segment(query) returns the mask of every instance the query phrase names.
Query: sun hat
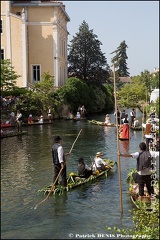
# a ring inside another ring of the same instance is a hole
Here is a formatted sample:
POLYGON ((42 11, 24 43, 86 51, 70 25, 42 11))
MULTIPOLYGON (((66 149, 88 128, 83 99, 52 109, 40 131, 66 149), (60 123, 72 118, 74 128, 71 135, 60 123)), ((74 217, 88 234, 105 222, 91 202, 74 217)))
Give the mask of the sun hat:
POLYGON ((97 151, 96 156, 102 156, 104 154, 102 152, 98 152, 97 151))
POLYGON ((59 142, 61 139, 61 137, 59 136, 55 136, 54 139, 55 142, 59 142))

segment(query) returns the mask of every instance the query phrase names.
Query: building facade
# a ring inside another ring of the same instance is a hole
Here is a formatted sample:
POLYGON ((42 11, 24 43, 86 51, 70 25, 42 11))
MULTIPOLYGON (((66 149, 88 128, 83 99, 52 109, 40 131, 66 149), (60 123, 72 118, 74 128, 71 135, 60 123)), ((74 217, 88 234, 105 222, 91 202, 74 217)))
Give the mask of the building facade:
POLYGON ((65 10, 65 6, 62 2, 54 1, 1 1, 1 59, 10 59, 16 73, 21 76, 17 81, 17 86, 22 87, 26 87, 38 81, 41 81, 41 75, 45 72, 47 72, 54 77, 54 87, 59 87, 64 85, 68 75, 67 66, 67 49, 68 37, 67 24, 70 19, 65 10))

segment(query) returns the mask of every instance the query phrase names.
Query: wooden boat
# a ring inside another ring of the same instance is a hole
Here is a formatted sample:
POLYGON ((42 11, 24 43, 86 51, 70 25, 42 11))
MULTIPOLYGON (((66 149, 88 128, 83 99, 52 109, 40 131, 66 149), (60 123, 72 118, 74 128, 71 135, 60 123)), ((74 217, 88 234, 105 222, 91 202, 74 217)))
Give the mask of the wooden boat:
POLYGON ((9 123, 1 123, 1 128, 16 127, 14 126, 9 123))
MULTIPOLYGON (((34 126, 41 125, 52 124, 53 122, 54 121, 50 122, 46 122, 48 121, 41 123, 37 122, 31 123, 30 124, 26 122, 22 122, 22 126, 34 126)), ((1 128, 6 128, 15 127, 16 129, 16 125, 12 126, 14 125, 8 124, 1 124, 1 128)))
POLYGON ((86 121, 88 119, 84 118, 74 118, 73 121, 86 121))
POLYGON ((88 119, 85 118, 78 118, 74 117, 74 118, 65 117, 62 119, 69 121, 84 121, 88 119))
POLYGON ((129 138, 120 138, 119 136, 119 140, 124 141, 129 140, 129 138))
MULTIPOLYGON (((63 193, 63 191, 69 191, 74 188, 78 187, 85 184, 90 183, 103 176, 107 176, 107 172, 109 172, 113 167, 116 163, 116 162, 109 160, 111 159, 106 160, 104 159, 108 165, 105 171, 100 172, 97 170, 88 178, 82 178, 77 176, 77 174, 73 173, 73 172, 69 174, 69 176, 67 180, 67 187, 62 187, 60 183, 58 184, 55 190, 53 190, 52 194, 54 194, 58 193, 59 195, 63 193)), ((52 186, 53 185, 48 185, 50 186, 45 187, 40 190, 37 191, 40 192, 44 192, 42 193, 47 194, 49 193, 52 186)))
POLYGON ((137 131, 141 131, 142 130, 142 126, 136 127, 130 126, 130 129, 137 131))
POLYGON ((99 121, 93 120, 88 120, 89 123, 102 126, 114 127, 117 125, 113 123, 111 123, 107 124, 107 123, 99 121))
POLYGON ((74 119, 75 118, 65 117, 62 119, 69 121, 73 121, 74 119))
POLYGON ((18 132, 12 131, 8 132, 3 132, 3 134, 1 134, 1 138, 6 138, 10 137, 19 136, 27 134, 27 131, 18 132))
POLYGON ((136 170, 134 169, 129 172, 127 180, 129 183, 129 189, 128 193, 129 193, 132 204, 138 209, 143 209, 148 211, 152 211, 155 205, 158 204, 159 206, 159 187, 157 182, 155 180, 154 188, 154 192, 155 192, 154 196, 151 197, 151 201, 148 197, 147 194, 147 189, 145 185, 144 191, 145 197, 144 195, 143 200, 144 201, 140 202, 139 197, 139 190, 138 183, 135 183, 135 182, 132 175, 134 173, 136 173, 136 170))
POLYGON ((46 122, 40 123, 41 122, 28 123, 22 123, 22 126, 34 126, 41 125, 52 124, 53 122, 54 121, 50 122, 46 122))

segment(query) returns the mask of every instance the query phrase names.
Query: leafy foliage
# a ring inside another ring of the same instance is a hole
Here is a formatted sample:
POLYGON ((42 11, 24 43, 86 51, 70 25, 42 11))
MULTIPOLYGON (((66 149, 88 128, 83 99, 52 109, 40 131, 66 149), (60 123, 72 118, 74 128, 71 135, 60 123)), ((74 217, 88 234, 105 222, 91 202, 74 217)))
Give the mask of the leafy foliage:
POLYGON ((115 68, 118 68, 115 73, 116 73, 116 78, 118 79, 120 77, 126 77, 130 75, 128 71, 127 71, 129 68, 128 69, 126 61, 128 58, 126 51, 126 50, 128 47, 125 42, 124 40, 123 42, 121 42, 118 48, 116 49, 118 50, 113 51, 111 54, 115 53, 116 55, 112 58, 111 62, 115 65, 115 68))
MULTIPOLYGON (((121 105, 127 107, 127 108, 132 107, 139 108, 142 112, 142 105, 145 105, 145 111, 148 112, 150 107, 149 106, 148 104, 150 96, 151 90, 153 87, 154 86, 158 87, 157 84, 157 78, 159 75, 159 73, 158 73, 154 76, 151 75, 148 70, 143 70, 145 71, 140 73, 142 74, 132 77, 131 78, 131 82, 130 84, 126 84, 120 88, 119 93, 118 91, 119 105, 121 105)), ((157 112, 159 112, 158 101, 157 103, 157 112)))
POLYGON ((118 93, 119 103, 119 105, 124 106, 127 108, 131 107, 140 108, 143 103, 145 103, 146 97, 146 92, 144 91, 145 87, 146 86, 142 83, 140 84, 138 83, 133 81, 131 84, 125 84, 118 93))
POLYGON ((53 92, 54 78, 47 72, 42 75, 42 79, 41 82, 36 82, 33 87, 33 91, 28 92, 22 96, 24 100, 17 104, 16 108, 20 108, 24 116, 26 115, 27 117, 28 113, 30 113, 37 116, 42 114, 46 112, 47 113, 49 105, 51 108, 51 112, 54 113, 55 111, 55 109, 54 108, 57 103, 55 99, 53 97, 53 92))
POLYGON ((100 46, 102 43, 97 39, 97 35, 93 34, 93 30, 89 30, 89 28, 88 24, 84 21, 83 22, 79 28, 79 32, 75 34, 77 35, 71 40, 71 44, 69 47, 69 51, 68 60, 69 64, 68 71, 70 76, 79 78, 86 81, 91 82, 98 83, 96 84, 105 83, 108 81, 110 72, 109 66, 106 59, 104 55, 105 54, 101 52, 100 46))
POLYGON ((159 72, 158 72, 153 75, 151 75, 150 84, 151 84, 151 88, 154 89, 159 88, 159 72))
POLYGON ((74 77, 67 79, 66 85, 56 91, 56 92, 61 100, 63 99, 63 101, 71 106, 71 110, 75 113, 76 113, 79 106, 80 105, 85 105, 86 109, 87 109, 87 113, 92 112, 100 112, 107 109, 111 109, 113 106, 113 98, 111 89, 110 88, 110 93, 107 88, 103 86, 99 86, 92 84, 88 84, 84 81, 74 77))
POLYGON ((31 92, 25 88, 20 88, 16 86, 14 86, 12 90, 4 90, 1 92, 1 96, 5 97, 8 96, 18 96, 23 95, 29 92, 31 92))
POLYGON ((129 237, 132 239, 159 239, 159 204, 158 204, 156 205, 155 206, 155 211, 149 211, 139 210, 133 209, 133 220, 134 226, 130 229, 120 229, 116 227, 112 228, 107 226, 106 229, 106 230, 110 230, 120 236, 124 235, 124 237, 125 239, 127 235, 129 237))
POLYGON ((8 59, 4 59, 6 60, 1 60, 1 80, 0 84, 1 90, 2 92, 5 88, 5 90, 12 90, 16 83, 16 79, 20 77, 20 75, 17 75, 15 71, 14 72, 14 67, 12 65, 11 61, 8 59))

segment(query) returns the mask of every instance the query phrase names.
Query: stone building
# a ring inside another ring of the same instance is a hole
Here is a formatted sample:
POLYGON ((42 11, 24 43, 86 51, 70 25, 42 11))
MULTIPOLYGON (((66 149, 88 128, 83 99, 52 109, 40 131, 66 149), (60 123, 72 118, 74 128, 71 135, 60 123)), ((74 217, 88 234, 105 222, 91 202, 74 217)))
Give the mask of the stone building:
POLYGON ((50 75, 54 76, 54 87, 57 88, 64 85, 68 75, 67 66, 67 47, 68 37, 67 24, 70 19, 65 10, 65 5, 59 1, 51 1, 1 1, 1 59, 10 59, 16 73, 21 76, 17 81, 17 86, 22 87, 32 86, 33 82, 41 81, 41 75, 45 72, 49 72, 50 75))

